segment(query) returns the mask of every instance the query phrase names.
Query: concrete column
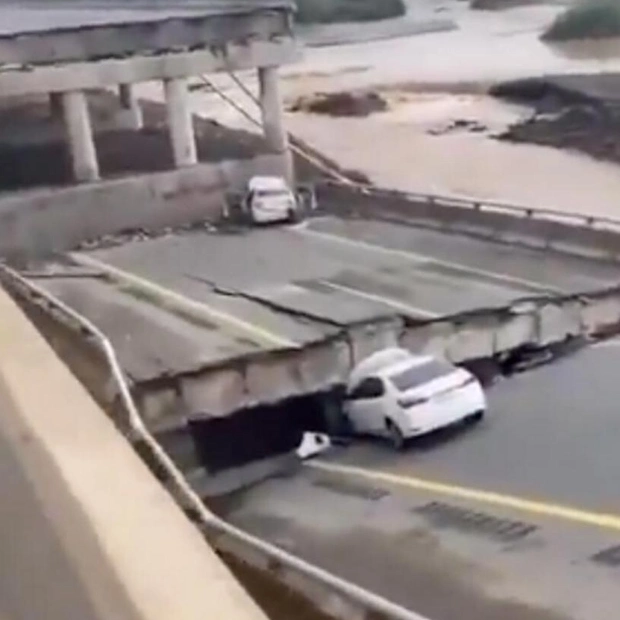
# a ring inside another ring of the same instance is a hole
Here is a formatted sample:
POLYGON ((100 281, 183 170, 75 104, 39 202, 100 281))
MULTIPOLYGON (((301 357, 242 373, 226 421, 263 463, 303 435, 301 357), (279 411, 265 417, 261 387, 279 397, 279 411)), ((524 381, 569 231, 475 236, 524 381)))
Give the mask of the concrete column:
POLYGON ((119 95, 122 113, 127 116, 127 125, 137 130, 141 129, 143 126, 143 116, 141 108, 135 93, 135 89, 133 84, 121 84, 119 87, 119 95))
POLYGON ((54 119, 61 119, 63 115, 63 111, 62 98, 61 93, 50 93, 49 96, 50 112, 50 116, 54 119))
POLYGON ((84 91, 70 91, 62 93, 62 99, 66 131, 71 153, 75 180, 79 182, 87 182, 99 180, 99 169, 93 134, 86 97, 84 91))
POLYGON ((195 139, 191 114, 189 106, 187 84, 187 80, 182 78, 164 80, 164 88, 167 107, 168 123, 175 165, 177 168, 191 166, 197 163, 197 156, 195 139))
POLYGON ((275 152, 283 155, 285 168, 284 174, 289 181, 293 182, 293 174, 292 159, 289 147, 288 136, 284 125, 283 110, 277 67, 260 67, 258 71, 260 94, 260 102, 262 113, 262 119, 265 138, 270 149, 275 152))

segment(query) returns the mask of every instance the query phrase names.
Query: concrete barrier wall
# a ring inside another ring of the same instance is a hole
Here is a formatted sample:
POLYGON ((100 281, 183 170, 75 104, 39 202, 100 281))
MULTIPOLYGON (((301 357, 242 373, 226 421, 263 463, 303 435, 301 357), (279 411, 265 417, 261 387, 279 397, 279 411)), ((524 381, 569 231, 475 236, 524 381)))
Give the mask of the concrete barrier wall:
MULTIPOLYGON (((33 257, 73 248, 84 241, 135 229, 156 230, 187 225, 197 221, 219 219, 228 191, 240 191, 253 174, 282 174, 285 164, 282 155, 270 154, 248 160, 203 164, 187 169, 127 177, 60 189, 44 189, 12 194, 0 198, 0 254, 33 257)), ((370 187, 324 182, 316 187, 319 208, 341 215, 356 213, 372 217, 396 220, 419 226, 477 236, 502 242, 616 261, 620 259, 620 219, 602 218, 543 209, 534 209, 492 201, 475 201, 463 198, 409 193, 370 187)))
POLYGON ((9 562, 4 562, 2 584, 3 600, 19 617, 88 620, 203 620, 207 618, 250 620, 266 620, 264 616, 175 503, 104 414, 9 297, 0 288, 0 437, 3 443, 2 472, 3 487, 2 533, 9 562), (9 450, 14 460, 9 469, 19 475, 6 475, 9 450), (27 524, 35 528, 26 534, 27 524))
MULTIPOLYGON (((187 225, 197 221, 219 219, 228 191, 240 191, 253 174, 281 174, 286 166, 282 154, 260 155, 252 160, 228 161, 212 164, 200 164, 191 168, 122 178, 73 187, 35 190, 7 195, 0 198, 0 254, 29 258, 73 248, 84 241, 135 229, 156 230, 187 225)), ((357 213, 372 217, 394 219, 414 225, 478 236, 504 242, 611 260, 620 260, 620 220, 563 213, 547 209, 533 209, 495 202, 408 193, 369 187, 322 183, 316 189, 320 209, 338 214, 357 213)))
POLYGON ((606 218, 568 213, 550 209, 536 209, 494 201, 475 200, 463 198, 402 192, 373 187, 346 185, 329 182, 316 187, 320 208, 335 213, 357 213, 372 217, 395 219, 419 226, 474 235, 498 241, 537 248, 550 249, 577 255, 616 261, 620 259, 620 219, 606 218))
POLYGON ((186 169, 128 177, 59 189, 47 189, 11 194, 0 199, 0 254, 34 257, 50 252, 71 249, 83 241, 134 229, 160 230, 164 228, 186 225, 201 220, 212 220, 220 218, 227 191, 240 190, 253 174, 281 173, 284 168, 283 156, 274 154, 259 156, 251 160, 222 162, 215 164, 202 164, 186 169))

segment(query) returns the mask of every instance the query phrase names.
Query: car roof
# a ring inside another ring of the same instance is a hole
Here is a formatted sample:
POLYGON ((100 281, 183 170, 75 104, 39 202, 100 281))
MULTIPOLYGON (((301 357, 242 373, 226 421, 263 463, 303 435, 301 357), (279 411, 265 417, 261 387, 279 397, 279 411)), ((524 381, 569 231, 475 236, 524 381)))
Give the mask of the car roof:
POLYGON ((429 355, 416 355, 405 349, 395 347, 384 349, 373 354, 362 361, 354 368, 350 375, 349 382, 356 382, 368 376, 385 376, 414 365, 419 365, 433 360, 434 358, 429 355))
POLYGON ((280 190, 284 189, 288 191, 289 187, 284 178, 275 176, 256 176, 251 178, 248 184, 249 189, 253 191, 260 190, 280 190))

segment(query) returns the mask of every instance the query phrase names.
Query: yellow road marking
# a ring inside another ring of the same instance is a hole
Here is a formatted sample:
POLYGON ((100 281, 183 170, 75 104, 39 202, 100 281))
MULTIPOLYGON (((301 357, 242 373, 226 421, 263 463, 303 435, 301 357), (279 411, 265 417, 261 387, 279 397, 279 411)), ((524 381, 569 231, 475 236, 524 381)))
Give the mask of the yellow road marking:
POLYGON ((353 476, 377 482, 383 482, 399 486, 460 499, 512 509, 522 512, 560 519, 576 523, 594 526, 601 528, 620 531, 620 515, 593 512, 558 504, 544 502, 454 485, 413 477, 405 476, 351 466, 317 461, 310 461, 305 464, 312 468, 328 472, 353 476))
POLYGON ((232 314, 212 307, 204 302, 200 302, 141 277, 84 254, 72 253, 71 258, 77 263, 103 272, 119 283, 134 288, 161 300, 162 304, 201 317, 229 328, 235 332, 251 339, 262 346, 285 348, 299 348, 298 343, 283 337, 259 326, 239 318, 232 314))
MULTIPOLYGON (((310 229, 306 227, 291 229, 295 233, 360 248, 393 256, 416 262, 437 265, 489 279, 496 281, 495 287, 502 284, 510 284, 547 293, 563 293, 563 290, 555 287, 515 276, 467 266, 429 256, 408 251, 385 247, 361 240, 348 238, 335 234, 310 229)), ((487 284, 481 281, 481 285, 487 284)))
POLYGON ((389 306, 407 314, 425 318, 438 318, 440 314, 429 311, 382 296, 373 294, 326 280, 322 280, 321 283, 335 290, 341 291, 345 293, 363 298, 389 306))

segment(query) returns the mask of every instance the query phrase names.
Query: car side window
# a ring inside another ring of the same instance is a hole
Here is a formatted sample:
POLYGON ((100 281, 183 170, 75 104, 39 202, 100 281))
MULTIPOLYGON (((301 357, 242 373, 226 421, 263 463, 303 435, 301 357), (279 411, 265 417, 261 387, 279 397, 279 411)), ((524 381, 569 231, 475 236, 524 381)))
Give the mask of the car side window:
POLYGON ((365 399, 378 398, 384 395, 385 389, 383 381, 376 377, 369 377, 361 382, 349 395, 347 399, 354 400, 361 400, 365 399))

